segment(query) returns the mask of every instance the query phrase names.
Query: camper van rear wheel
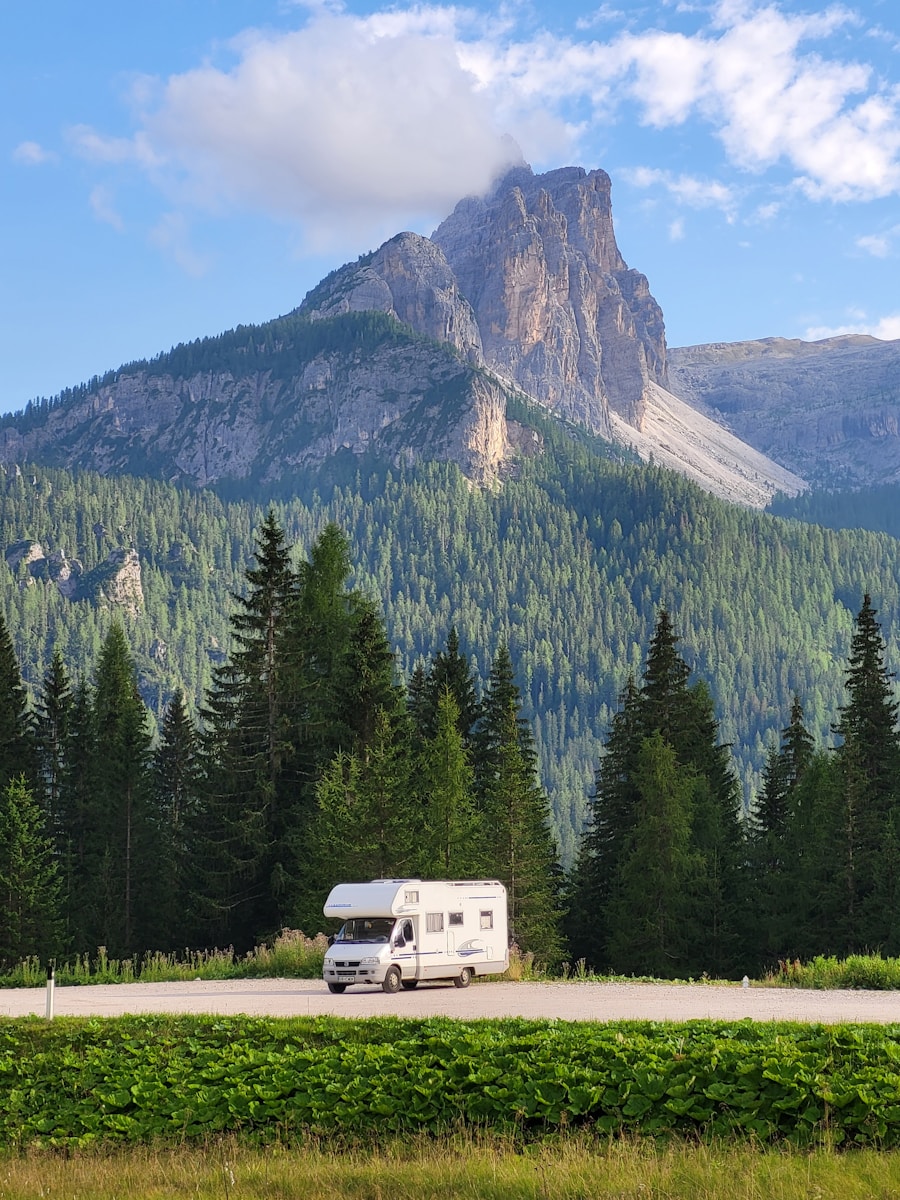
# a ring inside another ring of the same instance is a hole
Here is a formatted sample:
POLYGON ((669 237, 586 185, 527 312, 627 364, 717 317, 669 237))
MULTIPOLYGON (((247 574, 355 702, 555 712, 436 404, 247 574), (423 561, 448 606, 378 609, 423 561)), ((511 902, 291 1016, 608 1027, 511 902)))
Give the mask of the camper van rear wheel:
POLYGON ((341 983, 328 982, 327 984, 329 992, 337 994, 343 993, 348 985, 341 983))
POLYGON ((383 991, 389 994, 394 994, 400 991, 401 985, 401 975, 398 967, 392 967, 388 969, 382 984, 383 991))
POLYGON ((459 974, 453 981, 455 986, 459 988, 464 988, 468 987, 471 981, 473 973, 472 969, 468 967, 464 967, 459 974))

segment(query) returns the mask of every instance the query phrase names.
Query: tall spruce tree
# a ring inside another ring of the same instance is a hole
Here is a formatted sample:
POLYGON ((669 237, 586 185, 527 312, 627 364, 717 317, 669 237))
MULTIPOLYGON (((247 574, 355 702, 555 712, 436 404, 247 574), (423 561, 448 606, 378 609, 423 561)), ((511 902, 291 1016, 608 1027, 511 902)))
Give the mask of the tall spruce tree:
POLYGON ((413 709, 417 718, 419 735, 425 738, 433 737, 437 727, 437 712, 439 704, 447 691, 453 697, 458 711, 458 729, 467 747, 471 745, 480 710, 475 673, 465 655, 461 652, 458 634, 455 626, 450 628, 445 649, 434 655, 425 678, 425 685, 420 696, 413 690, 413 709))
POLYGON ((81 679, 74 689, 68 723, 68 734, 57 816, 57 850, 61 866, 64 924, 64 943, 66 951, 78 953, 94 952, 99 944, 93 920, 93 882, 88 865, 94 855, 94 810, 95 796, 92 774, 97 751, 95 728, 92 716, 92 695, 86 680, 81 679))
POLYGON ((73 703, 71 684, 60 650, 56 647, 36 701, 35 731, 41 792, 47 815, 47 828, 54 835, 58 835, 62 794, 65 787, 66 765, 68 756, 70 720, 73 703))
POLYGON ((150 768, 151 746, 149 715, 138 690, 135 664, 121 624, 114 622, 105 638, 98 661, 91 708, 94 751, 88 772, 92 789, 87 817, 84 894, 89 900, 91 947, 105 946, 112 955, 125 956, 147 948, 155 918, 157 898, 155 893, 161 849, 153 820, 150 768))
POLYGON ((28 711, 26 694, 18 662, 5 618, 0 613, 0 788, 24 773, 29 787, 34 787, 37 782, 35 747, 32 724, 28 711))
POLYGON ((289 615, 297 600, 297 578, 291 564, 291 550, 273 511, 269 510, 256 536, 255 565, 246 571, 247 595, 235 595, 231 621, 234 648, 227 662, 216 671, 202 714, 205 726, 202 742, 205 779, 204 794, 194 821, 197 844, 196 884, 191 905, 198 919, 197 935, 205 940, 224 940, 247 950, 261 934, 279 927, 284 876, 283 833, 290 820, 284 809, 292 804, 286 782, 294 749, 290 724, 289 692, 294 686, 285 639, 289 615))
POLYGON ((644 732, 641 717, 641 695, 634 678, 630 676, 619 697, 619 706, 610 723, 603 754, 597 768, 593 793, 589 800, 588 815, 568 889, 568 913, 566 925, 570 949, 575 960, 583 960, 594 968, 609 969, 615 889, 618 885, 618 866, 629 852, 639 800, 636 778, 637 763, 644 732))
POLYGON ((811 831, 803 830, 803 839, 799 839, 801 819, 798 788, 814 757, 814 741, 805 726, 802 703, 795 694, 792 704, 789 724, 782 730, 780 747, 771 747, 767 754, 759 799, 748 821, 748 858, 751 875, 751 909, 757 944, 757 962, 769 968, 790 954, 797 941, 797 877, 801 861, 808 861, 810 846, 801 844, 811 831))
POLYGON ((61 944, 61 898, 57 864, 51 839, 47 833, 44 814, 23 776, 8 783, 0 792, 0 962, 11 966, 28 957, 35 956, 45 963, 59 952, 61 944))
POLYGON ((692 877, 689 905, 683 910, 685 944, 681 958, 693 974, 723 974, 735 969, 740 948, 739 918, 743 908, 745 886, 743 836, 739 816, 739 790, 727 746, 720 744, 712 699, 703 680, 689 686, 690 669, 677 649, 678 640, 667 610, 662 609, 650 644, 639 691, 631 685, 611 730, 607 752, 598 769, 596 789, 573 880, 573 947, 595 964, 619 969, 615 956, 621 916, 622 862, 631 860, 639 807, 638 768, 646 741, 658 735, 674 754, 681 782, 671 790, 672 803, 683 802, 688 810, 689 857, 702 865, 692 877), (595 940, 590 944, 584 915, 598 908, 595 940), (686 777, 693 781, 690 796, 681 784, 686 777))
POLYGON ((511 936, 522 949, 533 953, 544 964, 556 963, 562 956, 560 897, 555 886, 558 878, 558 854, 550 827, 550 804, 538 781, 536 756, 531 729, 521 710, 521 698, 508 648, 504 642, 495 654, 475 736, 475 788, 489 842, 485 859, 485 872, 500 879, 507 889, 511 936))
POLYGON ((418 791, 418 806, 424 817, 420 874, 425 878, 464 879, 477 873, 483 857, 483 830, 474 795, 474 774, 459 726, 459 710, 454 696, 446 689, 438 704, 436 732, 421 746, 416 765, 416 780, 418 791))
POLYGON ((894 825, 900 799, 900 737, 897 730, 898 702, 893 698, 892 674, 885 665, 885 645, 870 595, 866 594, 855 622, 845 682, 849 698, 834 729, 842 741, 836 751, 841 780, 840 861, 834 865, 844 890, 845 917, 841 948, 845 953, 885 945, 890 931, 887 915, 900 898, 900 878, 892 851, 894 825))
POLYGON ((190 918, 194 848, 188 837, 191 817, 198 811, 203 781, 198 734, 186 706, 183 692, 177 688, 165 710, 158 744, 153 754, 152 765, 154 808, 154 820, 158 829, 161 856, 158 877, 159 895, 155 922, 156 930, 155 944, 170 949, 180 945, 194 932, 190 918))
POLYGON ((705 868, 699 853, 692 845, 692 806, 696 783, 693 771, 678 763, 675 751, 658 730, 642 741, 635 766, 634 779, 638 803, 628 849, 616 864, 613 897, 609 905, 610 957, 616 971, 627 974, 651 974, 661 977, 683 976, 696 970, 691 889, 705 868))
POLYGON ((422 825, 411 799, 409 744, 403 714, 393 716, 382 710, 377 713, 373 733, 366 746, 349 753, 339 753, 325 771, 317 787, 318 809, 310 839, 315 852, 311 874, 316 887, 305 910, 299 912, 298 925, 311 931, 322 918, 322 900, 333 885, 339 881, 412 876, 419 867, 422 825))

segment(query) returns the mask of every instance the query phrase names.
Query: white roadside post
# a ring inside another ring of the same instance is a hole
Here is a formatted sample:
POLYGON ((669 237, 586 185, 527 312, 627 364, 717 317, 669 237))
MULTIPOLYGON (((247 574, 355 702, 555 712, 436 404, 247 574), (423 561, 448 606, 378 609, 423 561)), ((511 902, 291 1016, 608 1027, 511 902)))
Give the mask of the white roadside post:
POLYGON ((46 998, 46 1006, 45 1015, 47 1020, 52 1020, 54 1015, 55 968, 52 962, 48 968, 46 998))

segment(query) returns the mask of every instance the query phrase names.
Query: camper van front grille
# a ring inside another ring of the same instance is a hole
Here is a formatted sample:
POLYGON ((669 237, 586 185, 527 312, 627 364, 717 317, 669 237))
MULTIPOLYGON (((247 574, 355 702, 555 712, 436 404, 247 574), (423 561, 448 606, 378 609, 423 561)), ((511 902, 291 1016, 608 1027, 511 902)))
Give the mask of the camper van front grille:
POLYGON ((339 969, 356 968, 360 966, 359 960, 354 961, 343 961, 345 962, 337 961, 335 963, 335 967, 339 969))

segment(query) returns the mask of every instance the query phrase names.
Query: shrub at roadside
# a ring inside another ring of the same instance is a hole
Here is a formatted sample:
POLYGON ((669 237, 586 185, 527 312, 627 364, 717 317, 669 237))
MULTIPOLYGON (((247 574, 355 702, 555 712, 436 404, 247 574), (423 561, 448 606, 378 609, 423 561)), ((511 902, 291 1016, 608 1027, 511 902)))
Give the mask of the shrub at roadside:
MULTIPOLYGON (((176 982, 197 979, 211 980, 277 977, 313 979, 321 977, 327 938, 321 933, 310 939, 297 930, 284 929, 271 944, 262 945, 242 956, 236 956, 232 948, 197 951, 186 950, 181 957, 173 953, 149 952, 139 959, 110 959, 102 946, 93 959, 86 955, 58 964, 55 969, 55 981, 58 986, 141 982, 176 982)), ((0 987, 40 987, 47 982, 47 966, 35 958, 28 958, 0 976, 0 987)))
POLYGON ((900 989, 900 958, 883 958, 878 954, 852 955, 843 960, 835 957, 818 956, 807 963, 802 963, 798 960, 780 962, 777 970, 767 975, 763 981, 767 984, 777 986, 788 986, 819 989, 850 989, 891 990, 900 989))
POLYGON ((900 1147, 900 1026, 832 1027, 713 1022, 600 1024, 525 1021, 371 1020, 134 1017, 101 1021, 0 1020, 0 1144, 78 1146, 99 1142, 205 1138, 226 1131, 257 1138, 313 1135, 351 1140, 407 1131, 438 1133, 464 1127, 528 1137, 578 1127, 606 1134, 748 1137, 757 1142, 900 1147))

